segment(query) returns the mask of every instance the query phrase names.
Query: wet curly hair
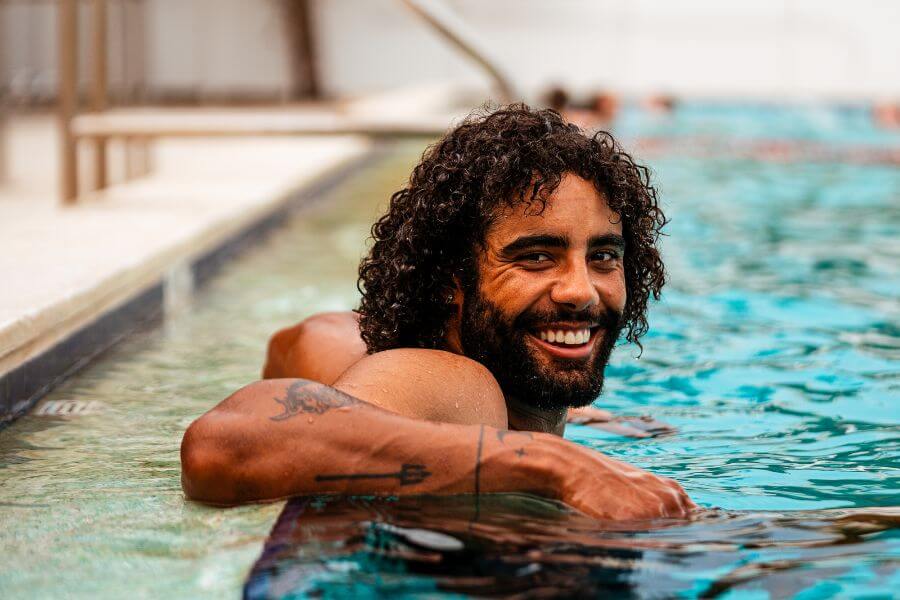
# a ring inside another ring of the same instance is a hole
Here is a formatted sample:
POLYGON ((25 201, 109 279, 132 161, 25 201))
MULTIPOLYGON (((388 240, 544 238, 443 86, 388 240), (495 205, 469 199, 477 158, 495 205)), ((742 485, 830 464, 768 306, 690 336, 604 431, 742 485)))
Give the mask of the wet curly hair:
POLYGON ((539 214, 565 174, 571 172, 593 183, 621 219, 626 246, 624 264, 627 298, 622 317, 626 340, 637 343, 648 328, 646 313, 650 294, 658 300, 666 275, 656 242, 667 220, 659 205, 648 169, 634 162, 609 133, 599 132, 590 136, 552 110, 536 110, 518 103, 490 111, 486 108, 476 112, 426 150, 405 187, 392 195, 388 211, 372 226, 373 247, 360 264, 358 286, 362 295, 359 311, 361 335, 370 353, 401 347, 443 348, 446 329, 456 307, 447 300, 456 288, 454 278, 465 286, 477 280, 477 255, 499 207, 522 204, 539 214))

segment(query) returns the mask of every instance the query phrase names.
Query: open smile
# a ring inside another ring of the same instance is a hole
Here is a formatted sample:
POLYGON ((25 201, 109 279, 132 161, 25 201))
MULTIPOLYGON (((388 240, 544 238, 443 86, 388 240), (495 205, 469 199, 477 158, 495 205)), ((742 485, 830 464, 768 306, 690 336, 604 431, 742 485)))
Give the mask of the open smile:
POLYGON ((591 355, 597 338, 597 333, 600 328, 589 324, 552 324, 529 331, 528 337, 545 352, 556 358, 573 359, 585 359, 591 355))

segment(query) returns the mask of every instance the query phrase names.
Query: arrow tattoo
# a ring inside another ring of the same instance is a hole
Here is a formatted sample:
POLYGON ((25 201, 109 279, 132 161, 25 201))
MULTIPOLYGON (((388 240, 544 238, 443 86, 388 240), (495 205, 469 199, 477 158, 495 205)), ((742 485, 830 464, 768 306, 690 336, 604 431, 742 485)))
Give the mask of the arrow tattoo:
POLYGON ((361 479, 382 479, 397 478, 402 486, 420 483, 430 476, 430 472, 426 470, 425 465, 417 464, 403 464, 400 471, 389 473, 370 473, 348 474, 339 474, 317 475, 315 481, 322 481, 353 480, 361 479))

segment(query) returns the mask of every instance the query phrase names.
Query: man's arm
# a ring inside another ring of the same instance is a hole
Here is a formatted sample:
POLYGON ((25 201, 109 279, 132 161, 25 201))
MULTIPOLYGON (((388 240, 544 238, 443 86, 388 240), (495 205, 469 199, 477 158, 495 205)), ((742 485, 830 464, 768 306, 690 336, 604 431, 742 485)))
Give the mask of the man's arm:
POLYGON ((509 431, 484 425, 457 425, 406 418, 380 409, 329 386, 301 379, 262 380, 240 390, 188 427, 182 445, 182 482, 186 494, 192 499, 219 504, 276 499, 299 494, 477 494, 507 492, 529 492, 556 499, 597 518, 634 519, 684 515, 694 506, 678 484, 548 434, 509 431))

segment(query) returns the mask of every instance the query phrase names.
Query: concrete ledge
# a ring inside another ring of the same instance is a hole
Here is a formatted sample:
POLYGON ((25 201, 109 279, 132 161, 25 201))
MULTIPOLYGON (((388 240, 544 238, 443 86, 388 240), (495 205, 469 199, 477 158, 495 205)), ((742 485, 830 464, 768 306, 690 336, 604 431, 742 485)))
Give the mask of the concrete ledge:
POLYGON ((87 364, 95 357, 135 330, 157 322, 162 315, 163 303, 163 286, 160 282, 102 315, 93 322, 75 331, 54 346, 39 354, 0 377, 0 427, 26 412, 43 396, 56 385, 87 364))
POLYGON ((168 305, 208 280, 223 263, 279 225, 291 211, 321 194, 374 155, 372 143, 356 137, 281 141, 243 140, 230 151, 219 142, 195 140, 163 155, 160 170, 152 177, 112 187, 76 208, 29 207, 15 224, 0 225, 0 236, 7 234, 0 263, 4 284, 17 291, 0 304, 0 423, 7 422, 28 410, 44 393, 137 327, 160 319, 168 305), (214 168, 185 168, 185 163, 196 160, 196 152, 213 156, 214 168), (248 152, 247 144, 257 144, 259 152, 248 152))

